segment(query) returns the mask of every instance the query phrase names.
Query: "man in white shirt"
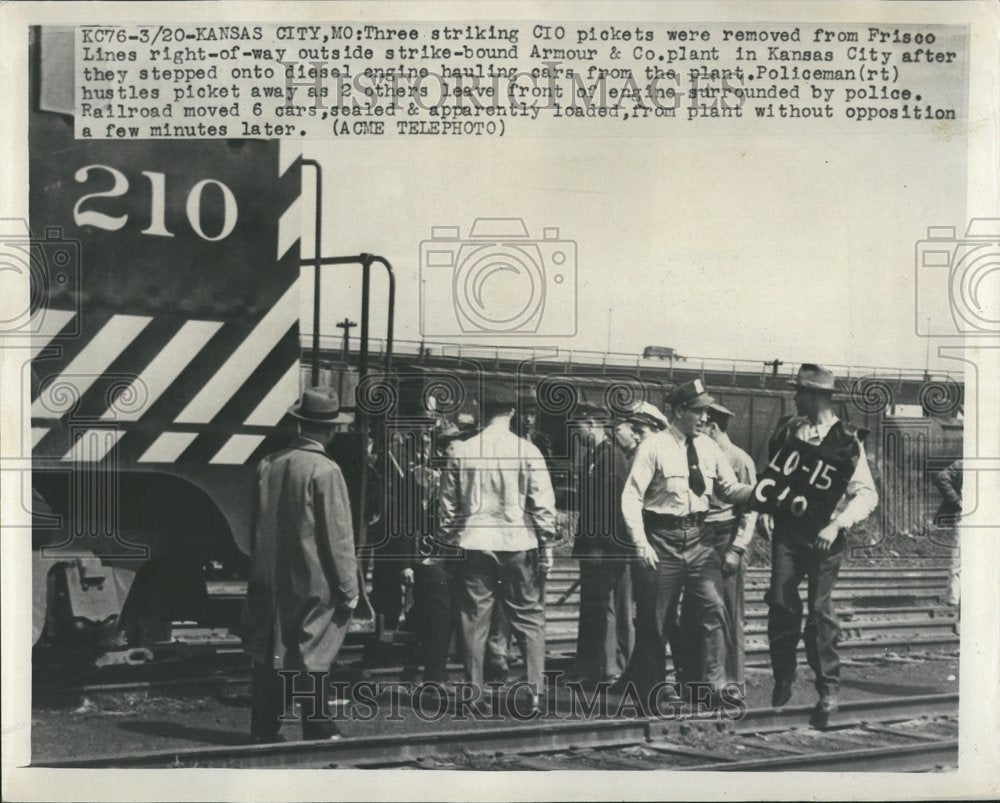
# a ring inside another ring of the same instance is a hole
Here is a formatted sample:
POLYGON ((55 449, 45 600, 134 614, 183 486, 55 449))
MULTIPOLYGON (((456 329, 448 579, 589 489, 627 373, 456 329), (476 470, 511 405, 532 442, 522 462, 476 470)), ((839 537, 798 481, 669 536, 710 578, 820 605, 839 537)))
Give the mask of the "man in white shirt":
POLYGON ((808 617, 804 633, 807 659, 814 673, 819 699, 817 714, 829 715, 838 709, 840 662, 836 647, 839 636, 839 623, 831 600, 846 542, 845 531, 869 516, 877 505, 878 497, 861 439, 866 435, 838 419, 831 406, 836 387, 833 373, 818 365, 803 364, 791 385, 796 388, 795 403, 798 414, 783 421, 771 440, 769 449, 772 462, 782 448, 796 439, 814 447, 832 473, 814 471, 811 476, 820 478, 817 488, 837 480, 841 473, 835 466, 847 466, 851 474, 829 520, 819 524, 788 509, 781 509, 773 515, 771 584, 766 598, 769 605, 768 637, 774 682, 772 705, 783 706, 790 700, 796 672, 798 643, 802 635, 802 605, 797 586, 808 576, 808 617))
POLYGON ((527 681, 534 686, 536 701, 543 682, 544 660, 544 605, 541 576, 552 564, 547 542, 555 538, 555 500, 546 461, 536 446, 510 431, 517 402, 516 389, 503 386, 487 388, 483 406, 484 430, 470 439, 453 443, 439 483, 440 524, 443 540, 459 547, 465 552, 457 568, 457 604, 463 648, 466 680, 482 688, 484 657, 494 604, 501 604, 527 663, 527 681))
MULTIPOLYGON (((700 621, 702 680, 718 693, 725 683, 724 656, 725 605, 719 590, 721 583, 721 561, 715 546, 715 536, 705 522, 712 495, 734 504, 747 501, 753 486, 739 483, 729 463, 717 445, 701 431, 707 419, 706 409, 714 400, 706 392, 700 379, 675 387, 666 400, 673 413, 669 428, 644 440, 637 449, 622 497, 622 512, 630 536, 637 550, 639 565, 635 578, 637 611, 636 643, 629 672, 644 702, 655 710, 656 702, 651 695, 665 678, 665 648, 670 612, 682 591, 691 595, 700 621)), ((720 699, 713 694, 712 703, 720 699)))

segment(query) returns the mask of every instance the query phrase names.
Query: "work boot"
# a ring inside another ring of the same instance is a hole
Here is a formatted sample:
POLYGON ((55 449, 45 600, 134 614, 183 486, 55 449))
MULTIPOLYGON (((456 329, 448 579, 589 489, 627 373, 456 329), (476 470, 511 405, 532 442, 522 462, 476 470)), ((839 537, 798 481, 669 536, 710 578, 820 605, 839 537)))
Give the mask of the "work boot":
POLYGON ((820 693, 820 698, 816 706, 817 711, 828 715, 836 712, 839 708, 839 701, 837 691, 828 691, 820 693))
POLYGON ((772 694, 771 701, 772 707, 783 707, 788 703, 792 696, 793 688, 795 680, 795 674, 784 677, 776 677, 772 694))
POLYGON ((484 668, 484 683, 498 683, 505 684, 508 678, 509 668, 507 662, 487 662, 484 668))
POLYGON ((839 708, 839 701, 836 691, 832 692, 821 692, 819 700, 812 713, 810 721, 811 726, 817 729, 824 729, 829 727, 831 717, 836 713, 839 708))

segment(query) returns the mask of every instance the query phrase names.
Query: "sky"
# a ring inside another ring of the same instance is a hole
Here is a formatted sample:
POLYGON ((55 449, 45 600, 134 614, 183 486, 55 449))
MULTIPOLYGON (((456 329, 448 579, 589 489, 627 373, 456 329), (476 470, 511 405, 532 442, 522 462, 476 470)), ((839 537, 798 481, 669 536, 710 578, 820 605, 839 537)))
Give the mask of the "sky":
MULTIPOLYGON (((398 277, 397 339, 420 340, 421 241, 429 240, 432 226, 458 226, 464 239, 476 217, 521 217, 533 238, 540 238, 544 227, 558 227, 560 237, 577 243, 577 333, 571 337, 462 338, 464 342, 559 347, 636 354, 648 345, 668 346, 687 356, 923 369, 929 344, 916 334, 914 245, 931 225, 953 225, 965 231, 965 138, 933 131, 902 136, 870 135, 861 130, 853 135, 672 136, 624 138, 450 138, 445 148, 433 138, 386 142, 351 140, 309 143, 303 152, 324 164, 324 250, 329 254, 376 252, 392 260, 398 277)), ((324 276, 322 332, 340 333, 332 324, 346 315, 357 321, 360 305, 360 271, 348 268, 324 276)), ((427 291, 429 320, 448 313, 452 295, 445 284, 427 291)), ((373 285, 372 335, 384 332, 384 287, 380 276, 373 285)), ((303 255, 312 253, 311 219, 304 222, 303 255)), ((310 330, 311 292, 303 297, 303 329, 310 330)), ((930 349, 931 368, 955 368, 930 349)), ((565 306, 571 296, 546 296, 546 304, 565 306)))

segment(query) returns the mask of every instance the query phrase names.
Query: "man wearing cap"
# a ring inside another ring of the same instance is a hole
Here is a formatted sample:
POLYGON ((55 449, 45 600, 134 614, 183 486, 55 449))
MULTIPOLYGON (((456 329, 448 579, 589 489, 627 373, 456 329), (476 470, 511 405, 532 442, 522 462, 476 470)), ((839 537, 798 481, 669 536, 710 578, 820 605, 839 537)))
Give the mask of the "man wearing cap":
POLYGON ((667 418, 656 406, 643 400, 627 418, 627 422, 631 425, 640 443, 650 436, 667 428, 669 422, 667 418))
MULTIPOLYGON (((710 502, 711 506, 705 522, 715 531, 717 549, 723 562, 722 572, 723 576, 722 593, 727 613, 725 669, 727 682, 743 687, 745 680, 744 641, 744 555, 754 531, 745 511, 712 495, 710 502)), ((705 433, 719 446, 741 484, 755 485, 757 480, 755 463, 750 455, 732 442, 727 431, 735 413, 717 402, 708 406, 705 433)), ((687 610, 683 614, 687 618, 687 610)))
POLYGON ((439 535, 435 530, 433 519, 437 512, 440 469, 436 458, 442 458, 453 441, 462 434, 455 424, 446 421, 439 430, 433 433, 434 461, 428 453, 421 464, 411 469, 415 484, 410 487, 419 506, 418 519, 408 533, 411 550, 411 564, 402 570, 403 585, 413 590, 413 604, 406 617, 407 626, 415 629, 420 639, 419 662, 423 668, 423 682, 446 683, 448 679, 447 664, 453 627, 451 592, 451 580, 448 570, 448 554, 439 541, 439 535))
POLYGON ((663 680, 669 612, 682 590, 691 595, 701 622, 700 655, 704 681, 712 687, 711 703, 716 704, 725 681, 724 658, 725 607, 720 592, 721 564, 712 533, 705 522, 712 494, 733 504, 747 501, 753 486, 739 483, 729 463, 715 442, 700 432, 707 418, 706 409, 713 401, 697 378, 674 389, 666 399, 673 412, 668 429, 640 443, 622 497, 623 516, 639 556, 640 569, 636 572, 637 633, 630 673, 647 705, 656 706, 648 696, 663 680))
POLYGON ((466 680, 478 688, 482 688, 484 656, 494 605, 502 605, 525 658, 528 684, 533 684, 536 701, 543 682, 544 660, 544 605, 541 577, 552 561, 546 543, 555 538, 556 516, 554 495, 546 463, 538 448, 510 431, 517 404, 516 390, 500 384, 486 388, 483 409, 484 430, 470 439, 452 443, 441 478, 439 498, 440 524, 443 540, 464 549, 463 557, 456 567, 459 628, 463 644, 466 680))
POLYGON ((624 671, 632 650, 634 635, 631 619, 629 561, 631 549, 620 507, 628 466, 624 454, 612 444, 607 432, 609 413, 600 407, 583 408, 581 464, 575 473, 575 497, 578 514, 573 554, 580 562, 580 604, 577 647, 577 672, 584 681, 590 683, 617 679, 624 671))
MULTIPOLYGON (((306 672, 328 673, 342 644, 359 597, 359 589, 351 511, 347 489, 340 467, 324 451, 338 417, 339 403, 334 389, 309 388, 289 411, 298 421, 299 437, 292 445, 264 458, 257 467, 253 524, 250 531, 250 574, 242 627, 243 647, 253 660, 251 737, 257 742, 279 741, 280 720, 285 704, 283 682, 276 670, 281 668, 297 670, 296 689, 309 689, 317 678, 300 676, 306 672)), ((340 733, 330 719, 316 721, 302 720, 304 739, 336 738, 340 733)), ((325 717, 327 712, 315 711, 314 716, 325 717)))
POLYGON ((818 523, 781 507, 773 515, 771 583, 766 597, 769 605, 768 633, 774 684, 772 706, 783 706, 790 700, 796 672, 798 643, 802 635, 802 606, 798 588, 803 577, 808 577, 808 617, 804 634, 807 658, 815 676, 815 685, 820 697, 816 713, 826 716, 838 709, 839 672, 840 664, 836 647, 839 636, 839 623, 831 600, 846 542, 845 531, 871 514, 879 501, 862 442, 865 432, 839 420, 831 407, 836 388, 833 373, 817 364, 803 364, 791 384, 796 390, 794 401, 798 415, 782 419, 768 446, 771 460, 787 445, 802 442, 826 464, 822 472, 816 470, 817 488, 844 483, 844 490, 828 521, 818 523))

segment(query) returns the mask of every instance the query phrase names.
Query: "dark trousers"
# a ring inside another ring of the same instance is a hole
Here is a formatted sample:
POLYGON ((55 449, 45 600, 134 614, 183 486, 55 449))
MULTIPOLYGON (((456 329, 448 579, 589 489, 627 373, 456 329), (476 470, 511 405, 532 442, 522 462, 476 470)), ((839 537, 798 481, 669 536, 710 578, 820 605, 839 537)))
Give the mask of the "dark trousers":
MULTIPOLYGON (((744 593, 745 559, 741 559, 738 569, 730 575, 721 577, 720 591, 726 611, 724 626, 725 656, 724 660, 726 681, 730 683, 741 684, 745 681, 745 652, 744 637, 745 603, 744 593)), ((675 624, 668 637, 676 668, 680 664, 682 677, 678 679, 692 682, 703 681, 699 650, 691 648, 698 643, 698 634, 700 630, 697 608, 686 596, 682 603, 679 622, 672 616, 670 621, 675 624)), ((733 518, 708 523, 714 534, 716 547, 721 561, 724 557, 736 533, 738 521, 733 518)))
POLYGON ((674 529, 657 524, 659 517, 646 515, 647 535, 660 560, 655 570, 641 567, 635 572, 637 614, 635 647, 629 673, 643 694, 665 679, 665 650, 671 607, 676 605, 682 590, 689 596, 699 619, 699 652, 703 677, 698 679, 721 687, 725 680, 723 661, 724 654, 725 608, 720 591, 721 579, 720 561, 711 530, 704 524, 674 529))
POLYGON ((632 649, 631 636, 632 627, 630 606, 626 594, 630 596, 631 581, 628 563, 625 556, 581 556, 580 563, 580 606, 576 655, 578 674, 585 679, 597 681, 614 678, 622 674, 632 649))
POLYGON ((465 556, 458 566, 457 596, 455 600, 458 610, 466 680, 482 688, 485 651, 495 604, 501 605, 526 662, 528 683, 534 683, 540 694, 543 682, 545 648, 543 588, 538 571, 538 552, 534 549, 523 551, 496 551, 466 550, 465 556))
POLYGON ((453 627, 452 592, 451 579, 443 563, 433 563, 428 565, 419 564, 414 567, 414 604, 407 618, 412 621, 420 639, 418 658, 423 668, 423 681, 445 683, 448 679, 447 664, 453 627))
POLYGON ((291 711, 291 705, 286 706, 283 679, 271 666, 254 661, 251 679, 251 737, 266 741, 273 741, 278 735, 281 725, 279 718, 286 710, 291 711))
POLYGON ((771 581, 767 596, 769 607, 768 634, 772 669, 775 678, 787 678, 795 673, 797 662, 797 647, 802 634, 802 603, 797 589, 804 576, 808 578, 807 604, 808 614, 804 632, 807 660, 815 675, 816 688, 821 693, 836 692, 839 686, 840 662, 836 647, 841 632, 831 596, 839 573, 843 551, 843 537, 837 540, 829 554, 821 553, 806 541, 789 532, 782 532, 776 522, 772 545, 772 566, 771 581))

